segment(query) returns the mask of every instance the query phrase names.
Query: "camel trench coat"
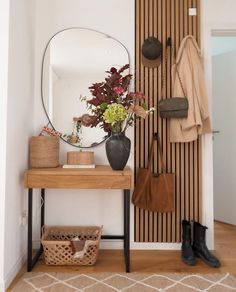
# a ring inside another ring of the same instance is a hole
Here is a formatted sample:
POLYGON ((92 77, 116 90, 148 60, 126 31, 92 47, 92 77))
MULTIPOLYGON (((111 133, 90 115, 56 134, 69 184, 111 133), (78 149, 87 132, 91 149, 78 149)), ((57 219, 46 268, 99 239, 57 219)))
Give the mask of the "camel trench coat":
POLYGON ((199 135, 211 132, 211 129, 208 108, 208 97, 207 95, 204 77, 204 72, 202 62, 201 53, 197 43, 193 36, 187 36, 182 41, 176 58, 176 62, 172 67, 173 92, 172 97, 182 97, 186 95, 189 104, 188 117, 180 119, 170 119, 170 142, 188 142, 196 140, 199 135), (183 92, 177 73, 177 67, 183 85, 184 93, 183 92))

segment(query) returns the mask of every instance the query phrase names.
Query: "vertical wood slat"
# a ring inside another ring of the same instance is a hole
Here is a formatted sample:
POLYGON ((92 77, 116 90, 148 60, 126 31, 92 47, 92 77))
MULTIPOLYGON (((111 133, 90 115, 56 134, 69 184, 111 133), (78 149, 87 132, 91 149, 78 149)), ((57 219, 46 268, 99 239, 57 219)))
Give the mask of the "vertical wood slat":
MULTIPOLYGON (((175 170, 176 176, 175 175, 176 183, 176 190, 175 194, 176 198, 176 205, 175 209, 176 213, 176 240, 178 243, 181 239, 180 238, 180 221, 181 215, 180 211, 181 205, 180 206, 181 201, 180 199, 181 195, 180 186, 180 143, 176 143, 176 166, 175 170)), ((175 20, 176 18, 175 25, 175 36, 176 34, 175 43, 171 45, 175 48, 175 55, 176 55, 180 45, 180 17, 179 13, 180 7, 179 0, 176 0, 175 15, 175 20)))
MULTIPOLYGON (((166 165, 168 173, 170 170, 171 172, 171 166, 170 168, 171 160, 171 145, 172 144, 168 143, 169 139, 168 122, 167 120, 166 129, 166 144, 167 148, 166 155, 166 165)), ((167 89, 167 97, 170 97, 171 95, 171 89, 170 91, 171 85, 171 78, 170 74, 171 70, 170 61, 171 61, 170 54, 171 53, 169 49, 168 51, 168 54, 169 56, 167 60, 167 69, 166 67, 167 73, 167 85, 166 83, 167 89)), ((167 19, 166 23, 167 29, 167 36, 170 36, 171 34, 171 0, 167 0, 167 11, 166 9, 167 19)), ((167 213, 167 226, 166 224, 167 236, 166 241, 169 242, 171 242, 171 232, 172 228, 171 223, 171 213, 167 213)))
MULTIPOLYGON (((149 75, 149 104, 148 102, 149 108, 155 107, 154 106, 153 87, 154 78, 153 77, 153 70, 150 70, 149 75)), ((149 8, 150 12, 149 21, 149 35, 153 35, 153 25, 154 21, 153 16, 153 0, 149 0, 149 8)), ((149 226, 148 241, 153 241, 153 228, 154 224, 153 219, 153 212, 148 212, 149 219, 148 217, 149 226)), ((151 143, 152 137, 153 131, 154 133, 153 124, 154 124, 153 119, 153 115, 151 115, 148 117, 149 129, 148 134, 149 138, 148 145, 152 144, 151 143)))
MULTIPOLYGON (((144 125, 145 129, 144 136, 145 136, 144 143, 144 160, 147 164, 149 153, 149 141, 148 137, 149 129, 149 120, 145 118, 144 125)), ((149 19, 150 15, 149 6, 149 0, 143 2, 145 2, 145 9, 144 28, 144 39, 146 39, 149 35, 149 19)), ((143 241, 148 243, 148 239, 149 227, 150 226, 148 218, 149 217, 149 213, 146 209, 144 212, 143 222, 144 228, 144 236, 143 241)), ((144 91, 145 95, 149 97, 148 102, 148 106, 149 104, 150 99, 149 90, 149 71, 148 67, 144 67, 144 79, 145 87, 144 91)))
MULTIPOLYGON (((156 37, 161 40, 162 34, 162 0, 158 0, 158 10, 157 14, 158 20, 158 34, 156 37)), ((163 65, 162 65, 158 67, 158 94, 156 98, 157 98, 157 101, 161 95, 162 91, 161 86, 161 79, 163 67, 163 65)), ((162 225, 163 227, 162 218, 162 214, 160 213, 158 213, 158 242, 162 242, 162 225)), ((161 128, 162 126, 161 122, 157 116, 157 119, 158 127, 157 127, 159 135, 161 136, 162 130, 161 128)), ((158 156, 158 152, 156 151, 157 156, 156 157, 158 161, 158 166, 157 170, 159 173, 161 169, 160 160, 158 156)))
MULTIPOLYGON (((157 18, 158 4, 159 6, 158 0, 154 0, 153 9, 153 18, 154 24, 153 31, 153 35, 156 36, 158 35, 158 16, 157 18)), ((154 76, 153 74, 154 82, 153 93, 154 103, 154 107, 157 108, 157 100, 158 84, 157 79, 159 82, 158 73, 158 69, 156 68, 154 68, 154 76)), ((158 213, 154 212, 153 213, 153 218, 154 222, 153 227, 153 232, 154 236, 153 241, 156 242, 158 241, 158 213)), ((154 168, 154 172, 157 172, 158 165, 156 157, 157 157, 157 149, 155 146, 154 151, 154 168)), ((154 124, 153 128, 155 134, 157 132, 158 122, 157 124, 158 118, 156 114, 154 114, 153 116, 154 122, 154 124)))
MULTIPOLYGON (((149 154, 149 150, 153 134, 157 131, 162 139, 164 159, 168 172, 175 172, 176 178, 175 211, 171 213, 163 213, 149 212, 135 207, 135 241, 144 242, 181 242, 181 219, 201 221, 202 213, 202 190, 201 163, 202 156, 201 143, 201 139, 190 143, 169 143, 169 125, 168 121, 160 119, 157 111, 150 117, 144 121, 137 121, 135 128, 135 169, 142 167, 146 167, 149 154)), ((144 92, 149 97, 148 106, 157 108, 158 101, 161 97, 161 78, 166 68, 166 80, 163 92, 164 98, 172 97, 171 70, 182 39, 188 34, 193 34, 200 46, 200 0, 136 0, 136 5, 135 9, 136 17, 136 36, 135 40, 136 44, 135 70, 135 90, 144 92), (167 67, 164 59, 158 68, 147 68, 142 65, 141 54, 141 48, 143 41, 149 36, 156 36, 162 43, 165 50, 167 36, 171 36, 173 50, 168 58, 167 67), (197 16, 192 17, 188 16, 188 7, 196 7, 198 11, 197 16)), ((160 160, 158 157, 157 146, 154 149, 154 172, 161 171, 160 160)))
MULTIPOLYGON (((175 9, 176 1, 172 1, 171 4, 171 30, 170 34, 171 38, 173 44, 176 42, 176 35, 175 18, 176 20, 175 9)), ((171 167, 170 171, 174 173, 176 173, 176 147, 175 143, 171 143, 171 157, 170 161, 171 163, 171 167)), ((176 208, 177 204, 176 199, 177 196, 175 196, 175 209, 173 213, 172 214, 172 223, 171 225, 172 227, 171 242, 175 242, 176 240, 176 208)), ((174 48, 172 45, 172 48, 170 54, 170 68, 172 64, 174 56, 174 48)), ((170 88, 170 96, 172 96, 172 86, 170 88)), ((170 69, 169 77, 171 81, 171 71, 170 69)), ((172 85, 171 82, 169 83, 172 85)))
MULTIPOLYGON (((167 1, 163 1, 165 2, 162 2, 162 42, 164 51, 166 51, 166 46, 167 26, 167 15, 166 11, 167 1)), ((163 119, 161 120, 162 124, 162 143, 163 159, 166 166, 166 119, 163 119)), ((166 82, 165 80, 164 85, 163 92, 164 98, 167 98, 167 78, 166 65, 165 56, 162 61, 163 70, 163 74, 166 78, 166 82)), ((163 219, 162 226, 162 242, 166 242, 166 223, 167 225, 166 218, 166 213, 162 213, 162 221, 163 219)))
MULTIPOLYGON (((140 39, 141 43, 142 43, 144 39, 145 27, 145 21, 144 23, 145 15, 145 7, 144 2, 143 0, 139 0, 141 1, 140 10, 141 10, 140 19, 141 23, 140 34, 140 39)), ((145 164, 144 153, 145 149, 144 147, 145 139, 141 139, 139 140, 140 146, 140 159, 141 167, 145 167, 146 166, 145 164)), ((140 241, 144 241, 144 236, 143 232, 144 228, 144 210, 140 209, 139 211, 140 215, 140 223, 139 221, 140 227, 140 241)), ((145 84, 144 80, 145 80, 144 72, 144 68, 141 63, 140 69, 141 75, 141 83, 140 85, 141 91, 145 93, 145 84)), ((144 137, 144 122, 145 121, 141 120, 141 137, 145 138, 144 137)))
MULTIPOLYGON (((140 60, 141 56, 140 49, 140 2, 136 0, 135 7, 136 26, 135 41, 135 61, 136 69, 134 73, 135 81, 135 87, 138 91, 142 90, 140 88, 140 76, 138 73, 140 70, 140 65, 141 61, 140 60)), ((140 151, 139 148, 139 136, 140 138, 139 132, 140 128, 139 126, 139 122, 135 122, 135 139, 134 150, 136 155, 135 156, 135 166, 134 164, 135 170, 139 163, 140 162, 139 155, 140 151)), ((139 222, 139 209, 136 207, 134 207, 134 222, 139 222)), ((139 224, 135 224, 134 231, 134 238, 139 238, 139 224)))

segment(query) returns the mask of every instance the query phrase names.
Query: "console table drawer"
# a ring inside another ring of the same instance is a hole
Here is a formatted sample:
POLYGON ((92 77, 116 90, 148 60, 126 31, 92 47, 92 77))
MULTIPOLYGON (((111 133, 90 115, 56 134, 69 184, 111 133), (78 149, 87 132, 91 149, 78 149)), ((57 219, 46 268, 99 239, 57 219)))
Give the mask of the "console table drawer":
POLYGON ((101 175, 97 176, 83 175, 75 176, 57 175, 49 175, 31 174, 26 176, 25 183, 28 188, 63 188, 67 189, 69 188, 74 189, 78 188, 83 189, 130 189, 132 184, 130 176, 105 176, 101 175))

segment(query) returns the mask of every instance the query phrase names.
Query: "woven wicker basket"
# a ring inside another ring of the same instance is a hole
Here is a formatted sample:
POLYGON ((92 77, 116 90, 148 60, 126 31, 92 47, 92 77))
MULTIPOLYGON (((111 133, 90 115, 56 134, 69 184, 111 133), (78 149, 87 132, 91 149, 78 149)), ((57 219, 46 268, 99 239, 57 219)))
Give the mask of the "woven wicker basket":
POLYGON ((59 164, 59 142, 60 138, 57 136, 33 136, 35 137, 31 137, 29 146, 30 152, 30 165, 32 168, 53 167, 57 167, 59 164))
POLYGON ((101 237, 102 227, 96 226, 47 226, 43 228, 42 242, 44 253, 45 263, 49 265, 94 265, 96 261, 98 256, 99 246, 99 242, 101 237), (92 241, 92 243, 88 246, 87 250, 82 258, 74 258, 73 253, 72 246, 70 241, 77 235, 81 241, 83 239, 92 241))

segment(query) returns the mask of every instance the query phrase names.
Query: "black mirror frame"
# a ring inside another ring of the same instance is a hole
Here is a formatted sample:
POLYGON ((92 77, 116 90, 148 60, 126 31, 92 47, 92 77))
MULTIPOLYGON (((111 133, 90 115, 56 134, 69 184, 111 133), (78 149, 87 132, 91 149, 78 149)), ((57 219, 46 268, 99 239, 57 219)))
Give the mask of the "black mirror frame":
MULTIPOLYGON (((44 67, 44 62, 46 53, 51 40, 59 34, 65 31, 70 30, 77 29, 81 29, 93 31, 104 35, 115 40, 116 41, 124 48, 127 53, 128 58, 128 62, 130 65, 130 55, 128 50, 120 41, 113 37, 107 34, 93 29, 82 27, 71 27, 59 31, 51 37, 47 43, 42 57, 41 68, 41 99, 44 111, 48 120, 48 125, 50 125, 53 129, 57 131, 57 129, 55 129, 48 115, 44 101, 43 96, 44 98, 43 87, 43 83, 44 85, 43 79, 44 73, 43 75, 44 67)), ((75 145, 69 142, 62 137, 60 135, 60 139, 66 143, 74 147, 83 149, 95 147, 103 143, 109 137, 108 133, 101 142, 97 143, 96 142, 92 144, 90 145, 92 146, 83 146, 75 145)), ((130 72, 130 67, 129 69, 129 74, 130 72)))

